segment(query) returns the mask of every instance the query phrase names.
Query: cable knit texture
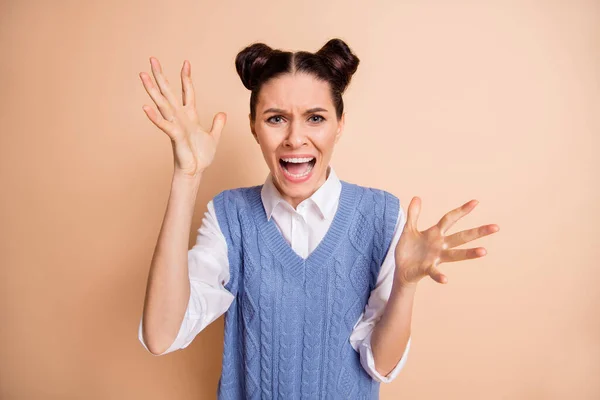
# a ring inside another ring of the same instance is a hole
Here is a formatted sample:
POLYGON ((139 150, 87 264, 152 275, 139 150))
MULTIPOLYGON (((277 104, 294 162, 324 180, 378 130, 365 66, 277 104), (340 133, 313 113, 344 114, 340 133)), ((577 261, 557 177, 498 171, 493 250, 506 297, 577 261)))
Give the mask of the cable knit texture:
POLYGON ((273 220, 268 220, 261 199, 262 185, 223 191, 214 198, 215 213, 227 242, 231 278, 225 287, 236 297, 225 315, 223 362, 217 397, 222 400, 263 399, 379 399, 379 383, 371 378, 361 365, 359 353, 350 345, 349 337, 367 303, 370 292, 375 286, 379 270, 391 243, 399 210, 399 200, 390 193, 341 181, 342 187, 338 208, 328 232, 313 252, 305 259, 296 254, 279 231, 273 220))

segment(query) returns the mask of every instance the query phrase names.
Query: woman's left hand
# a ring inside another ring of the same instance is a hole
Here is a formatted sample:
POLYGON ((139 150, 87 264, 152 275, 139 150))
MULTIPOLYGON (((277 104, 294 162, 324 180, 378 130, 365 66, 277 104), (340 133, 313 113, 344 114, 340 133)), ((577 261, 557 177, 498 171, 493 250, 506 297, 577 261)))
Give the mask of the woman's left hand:
POLYGON ((421 201, 419 197, 413 197, 408 209, 407 220, 395 251, 396 268, 395 273, 395 279, 400 286, 415 286, 419 280, 428 275, 438 283, 447 283, 447 277, 437 269, 438 265, 444 262, 452 262, 482 257, 486 255, 486 250, 482 247, 463 249, 452 249, 456 247, 479 238, 499 231, 499 226, 495 224, 486 225, 466 230, 445 236, 446 232, 460 219, 473 210, 478 203, 478 200, 472 200, 457 208, 446 213, 437 224, 424 231, 418 231, 417 226, 421 201))

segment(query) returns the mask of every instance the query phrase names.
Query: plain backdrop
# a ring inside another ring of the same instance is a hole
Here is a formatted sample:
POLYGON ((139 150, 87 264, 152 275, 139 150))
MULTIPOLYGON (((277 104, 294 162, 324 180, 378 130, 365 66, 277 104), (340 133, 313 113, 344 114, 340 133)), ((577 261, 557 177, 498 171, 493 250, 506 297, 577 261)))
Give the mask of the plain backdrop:
POLYGON ((240 49, 256 41, 287 50, 316 51, 332 37, 343 38, 362 61, 345 95, 346 127, 332 163, 341 179, 394 192, 406 208, 414 195, 423 199, 419 229, 429 228, 446 212, 474 198, 481 202, 473 212, 454 225, 453 232, 494 222, 501 231, 470 244, 488 249, 485 258, 441 265, 450 282, 445 286, 425 278, 419 285, 414 310, 412 347, 406 366, 394 382, 381 386, 381 399, 457 400, 534 399, 600 399, 599 185, 600 115, 600 2, 596 1, 262 1, 0 1, 0 163, 2 188, 0 192, 0 399, 214 399, 221 368, 224 318, 217 319, 186 349, 158 358, 145 351, 137 337, 149 266, 169 195, 174 160, 168 137, 150 122, 141 106, 153 105, 137 74, 150 71, 149 56, 157 57, 179 94, 181 89, 179 74, 184 59, 190 60, 201 120, 208 126, 217 111, 227 112, 228 120, 215 161, 206 174, 199 193, 190 238, 190 248, 209 200, 221 190, 263 183, 268 171, 248 126, 249 94, 235 72, 234 59, 240 49))

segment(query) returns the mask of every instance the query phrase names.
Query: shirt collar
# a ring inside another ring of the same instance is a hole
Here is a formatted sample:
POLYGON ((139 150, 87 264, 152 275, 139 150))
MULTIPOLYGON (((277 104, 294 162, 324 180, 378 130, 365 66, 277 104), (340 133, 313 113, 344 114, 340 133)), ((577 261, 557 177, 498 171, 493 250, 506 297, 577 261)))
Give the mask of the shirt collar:
MULTIPOLYGON (((309 198, 319 211, 323 219, 332 219, 335 214, 337 202, 338 203, 342 187, 341 182, 334 170, 333 167, 329 166, 329 174, 324 184, 320 186, 314 194, 309 198)), ((261 198, 268 219, 269 221, 276 207, 282 202, 287 204, 274 184, 272 179, 272 175, 270 172, 261 190, 261 198)))

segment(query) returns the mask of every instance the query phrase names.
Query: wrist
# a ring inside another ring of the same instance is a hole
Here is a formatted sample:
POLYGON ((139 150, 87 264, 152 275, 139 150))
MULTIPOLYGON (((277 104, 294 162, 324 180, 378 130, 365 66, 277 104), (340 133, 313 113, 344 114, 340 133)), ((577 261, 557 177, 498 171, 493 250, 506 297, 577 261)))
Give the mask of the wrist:
POLYGON ((193 184, 198 184, 201 180, 203 175, 203 171, 200 171, 196 173, 192 174, 176 169, 175 169, 173 173, 173 178, 174 182, 176 180, 182 182, 187 182, 193 184))
POLYGON ((393 287, 394 286, 396 290, 409 291, 415 291, 417 287, 418 281, 414 282, 409 282, 399 279, 395 279, 393 283, 393 287))
POLYGON ((410 302, 416 297, 417 283, 405 283, 397 281, 394 281, 392 287, 391 293, 388 301, 388 305, 392 304, 396 304, 397 306, 410 304, 410 302))
POLYGON ((171 186, 171 192, 174 193, 174 192, 181 193, 186 197, 189 197, 194 203, 196 200, 197 194, 199 190, 202 177, 202 174, 192 175, 179 172, 175 171, 173 174, 171 186))

